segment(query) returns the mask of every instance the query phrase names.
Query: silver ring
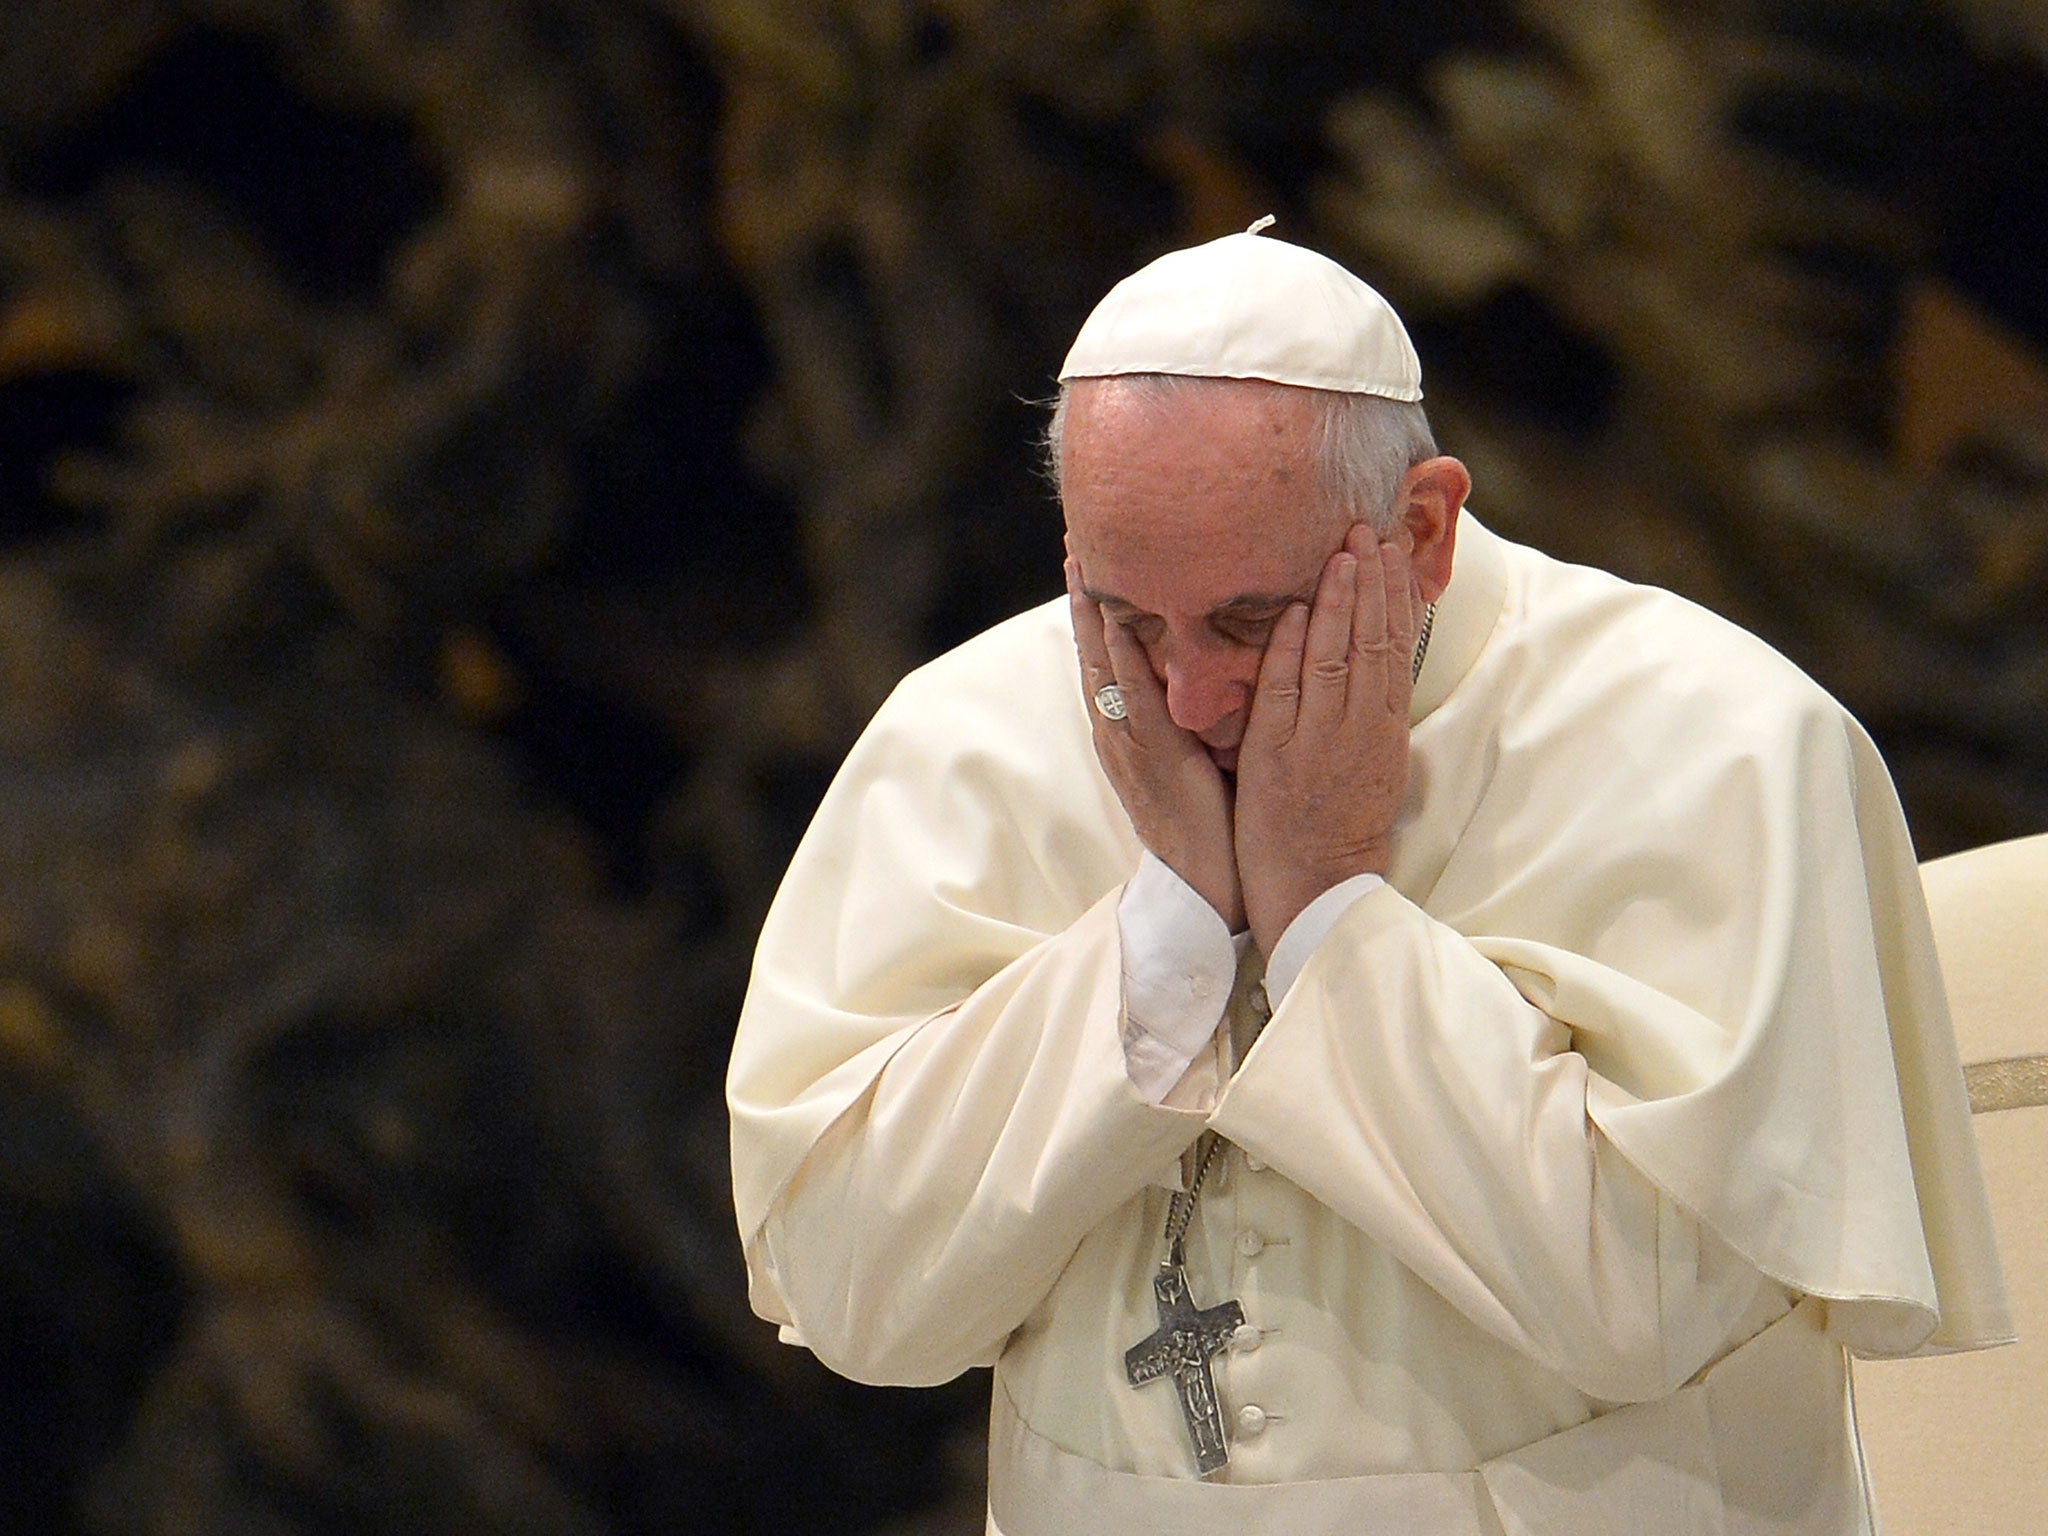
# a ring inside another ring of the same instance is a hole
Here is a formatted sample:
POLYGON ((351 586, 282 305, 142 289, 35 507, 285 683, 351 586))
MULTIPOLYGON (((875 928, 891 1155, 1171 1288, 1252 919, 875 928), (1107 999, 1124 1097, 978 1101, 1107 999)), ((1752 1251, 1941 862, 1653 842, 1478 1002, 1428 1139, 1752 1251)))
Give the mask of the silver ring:
POLYGON ((1098 689, 1093 696, 1094 707, 1105 718, 1112 721, 1119 721, 1126 718, 1128 711, 1122 690, 1118 685, 1110 684, 1098 689))

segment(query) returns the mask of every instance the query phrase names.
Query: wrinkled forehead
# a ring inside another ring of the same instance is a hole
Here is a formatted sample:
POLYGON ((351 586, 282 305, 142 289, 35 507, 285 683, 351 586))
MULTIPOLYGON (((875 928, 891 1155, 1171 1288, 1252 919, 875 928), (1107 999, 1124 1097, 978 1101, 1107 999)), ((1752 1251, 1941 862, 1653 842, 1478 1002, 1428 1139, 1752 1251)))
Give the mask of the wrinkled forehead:
POLYGON ((1067 386, 1062 435, 1063 472, 1077 454, 1088 458, 1141 456, 1165 443, 1173 444, 1173 461, 1193 469, 1233 464, 1249 472, 1291 471, 1315 452, 1322 420, 1316 391, 1267 381, 1156 374, 1135 374, 1076 380, 1067 386))
POLYGON ((1265 540, 1316 539, 1349 523, 1336 500, 1325 493, 1315 451, 1322 418, 1312 391, 1256 381, 1118 376, 1073 384, 1062 439, 1061 495, 1070 535, 1094 547, 1141 545, 1163 549, 1200 543, 1244 549, 1265 540))

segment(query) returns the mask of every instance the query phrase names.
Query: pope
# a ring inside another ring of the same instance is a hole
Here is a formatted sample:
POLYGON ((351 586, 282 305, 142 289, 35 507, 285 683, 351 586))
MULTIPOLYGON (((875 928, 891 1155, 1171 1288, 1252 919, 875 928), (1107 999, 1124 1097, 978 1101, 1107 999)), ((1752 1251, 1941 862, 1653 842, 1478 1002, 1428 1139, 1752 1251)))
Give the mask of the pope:
POLYGON ((2010 1338, 2010 1321, 1910 841, 1878 753, 1841 706, 1762 642, 1678 598, 1509 544, 1472 517, 1469 472, 1434 444, 1410 338, 1384 299, 1334 262, 1254 230, 1162 257, 1117 285, 1086 321, 1066 361, 1046 445, 1066 520, 1066 598, 1013 618, 904 678, 849 756, 798 851, 765 925, 728 1075, 736 1204, 755 1309, 834 1369, 863 1381, 924 1384, 991 1364, 990 1529, 1012 1536, 1128 1531, 1845 1536, 1874 1529, 1849 1400, 1846 1358, 1983 1347, 2010 1338))

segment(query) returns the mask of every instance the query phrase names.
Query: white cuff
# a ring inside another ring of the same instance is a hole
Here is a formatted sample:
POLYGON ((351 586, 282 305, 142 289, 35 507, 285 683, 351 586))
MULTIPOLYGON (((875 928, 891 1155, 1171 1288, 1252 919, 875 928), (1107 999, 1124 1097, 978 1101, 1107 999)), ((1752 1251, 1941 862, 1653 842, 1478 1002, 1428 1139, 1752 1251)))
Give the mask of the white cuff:
POLYGON ((1350 905, 1385 882, 1379 874, 1369 872, 1353 876, 1328 889, 1297 914, 1278 941, 1266 967, 1264 985, 1269 1006, 1275 1010, 1312 953, 1327 935, 1350 905))
POLYGON ((1223 917, 1166 864, 1146 850, 1118 905, 1124 1004, 1123 1041, 1130 1080, 1149 1103, 1161 1104, 1215 1035, 1236 979, 1236 950, 1223 917))

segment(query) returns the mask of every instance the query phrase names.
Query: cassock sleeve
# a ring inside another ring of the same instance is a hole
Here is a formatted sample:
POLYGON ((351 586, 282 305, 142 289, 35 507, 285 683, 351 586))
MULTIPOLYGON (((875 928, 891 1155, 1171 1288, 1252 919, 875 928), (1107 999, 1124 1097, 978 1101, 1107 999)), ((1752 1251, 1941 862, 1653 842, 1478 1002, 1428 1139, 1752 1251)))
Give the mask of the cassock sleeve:
POLYGON ((829 1127, 762 1224, 761 1251, 804 1341, 828 1366, 857 1380, 913 1385, 944 1381, 973 1365, 992 1363, 1006 1337, 1044 1297, 1084 1235, 1167 1167, 1203 1128, 1200 1116, 1147 1104, 1130 1081, 1117 1028, 1119 970, 1113 894, 1067 931, 1033 949, 959 1004, 904 1034, 867 1090, 829 1127))
MULTIPOLYGON (((1004 658, 1005 630, 990 643, 907 678, 850 755, 798 852, 765 925, 728 1075, 736 1196, 753 1304, 843 1375, 876 1383, 932 1384, 989 1361, 1047 1291, 1086 1232, 1168 1170, 1204 1127, 1201 1114, 1147 1103, 1132 1084, 1124 1053, 1117 899, 1141 852, 1074 719, 1081 701, 1071 663, 1054 672, 1004 658)), ((1042 611, 1019 623, 1061 624, 1058 612, 1042 611)), ((1062 627, 1054 654, 1072 656, 1062 627)))
POLYGON ((1770 685, 1745 707, 1710 712, 1696 739, 1652 736, 1667 707, 1607 720, 1598 753, 1545 741, 1541 710, 1530 710, 1527 764, 1509 747, 1431 898, 1449 923, 1389 886, 1360 897, 1315 949, 1218 1103, 1212 1124, 1391 1250, 1478 1325, 1602 1399, 1637 1400, 1669 1392, 1722 1351, 1759 1279, 1829 1300, 1830 1332, 1857 1351, 1898 1355, 1926 1345, 1947 1311, 1955 1343, 1984 1342, 2005 1324, 1994 1259, 1944 1266, 1961 1284, 1936 1284, 1944 1224, 1972 1212, 1943 1210, 1945 1197, 1980 1200, 1961 1089, 1922 911, 1901 895, 1898 871, 1914 868, 1889 781, 1862 732, 1816 690, 1770 685))

